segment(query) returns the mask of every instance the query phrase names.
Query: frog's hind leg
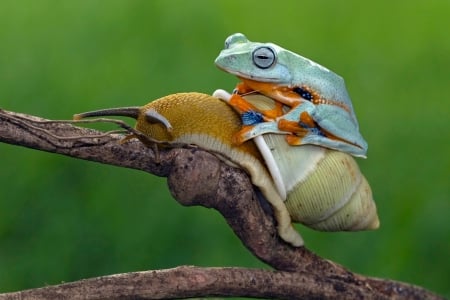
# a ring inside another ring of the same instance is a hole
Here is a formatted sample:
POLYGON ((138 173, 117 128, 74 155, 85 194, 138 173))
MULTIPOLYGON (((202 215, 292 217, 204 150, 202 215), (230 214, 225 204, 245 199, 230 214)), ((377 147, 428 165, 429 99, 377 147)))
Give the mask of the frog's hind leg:
POLYGON ((304 111, 300 113, 299 121, 288 120, 283 118, 279 119, 278 124, 278 129, 290 133, 286 136, 286 140, 289 145, 296 146, 302 144, 302 138, 311 133, 311 129, 315 128, 318 129, 316 124, 313 119, 308 112, 304 111))

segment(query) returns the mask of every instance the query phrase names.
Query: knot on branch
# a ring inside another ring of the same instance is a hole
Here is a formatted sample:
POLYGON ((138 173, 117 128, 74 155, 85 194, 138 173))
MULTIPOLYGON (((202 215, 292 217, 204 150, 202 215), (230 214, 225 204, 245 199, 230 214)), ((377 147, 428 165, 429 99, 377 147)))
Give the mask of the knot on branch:
POLYGON ((175 199, 181 204, 185 206, 202 205, 209 208, 216 207, 215 199, 217 199, 217 192, 218 190, 222 163, 213 155, 204 151, 199 151, 194 148, 189 151, 181 151, 173 150, 175 153, 170 173, 168 177, 168 182, 170 190, 175 199))

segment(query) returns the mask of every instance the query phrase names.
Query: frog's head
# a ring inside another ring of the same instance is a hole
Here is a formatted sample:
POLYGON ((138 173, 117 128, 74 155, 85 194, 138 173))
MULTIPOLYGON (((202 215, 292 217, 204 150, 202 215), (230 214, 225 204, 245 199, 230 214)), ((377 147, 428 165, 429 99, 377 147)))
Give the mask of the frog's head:
POLYGON ((215 64, 221 69, 242 78, 263 82, 282 83, 292 81, 292 75, 288 66, 278 59, 284 49, 272 43, 265 43, 251 42, 242 33, 237 33, 228 37, 225 42, 225 47, 216 59, 215 64))
POLYGON ((277 83, 280 84, 298 84, 294 81, 300 80, 301 74, 305 77, 312 68, 315 72, 314 73, 332 74, 336 75, 326 68, 306 58, 272 43, 251 42, 241 33, 237 33, 228 37, 225 41, 225 47, 216 59, 215 64, 221 69, 236 76, 256 81, 277 83))

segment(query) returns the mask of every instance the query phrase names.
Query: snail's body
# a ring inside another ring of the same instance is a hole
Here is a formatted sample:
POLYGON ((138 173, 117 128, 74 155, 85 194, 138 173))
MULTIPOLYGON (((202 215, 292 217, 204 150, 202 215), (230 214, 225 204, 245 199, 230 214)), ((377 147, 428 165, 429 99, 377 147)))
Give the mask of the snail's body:
POLYGON ((93 116, 122 115, 137 118, 136 130, 149 137, 162 142, 175 142, 193 144, 215 153, 220 153, 221 158, 246 170, 250 176, 253 184, 259 188, 273 207, 278 224, 278 232, 283 239, 295 246, 304 245, 301 237, 291 224, 291 219, 318 230, 334 231, 374 229, 379 226, 376 210, 369 187, 353 158, 348 154, 311 145, 293 147, 288 145, 280 135, 268 134, 256 137, 256 147, 252 140, 236 146, 232 141, 234 136, 241 128, 241 117, 229 106, 215 97, 198 93, 181 93, 164 97, 139 108, 125 108, 122 114, 120 109, 103 110, 76 115, 77 119, 93 116), (262 149, 262 147, 268 148, 270 153, 262 149))
MULTIPOLYGON (((240 118, 229 105, 212 96, 199 93, 180 93, 166 96, 141 107, 116 108, 90 112, 74 115, 75 119, 97 116, 127 116, 137 119, 136 130, 153 139, 163 142, 170 142, 192 144, 217 154, 228 163, 242 167, 250 176, 253 184, 259 188, 265 197, 271 204, 278 222, 278 230, 281 237, 288 242, 296 246, 303 246, 303 240, 296 230, 292 226, 288 211, 276 189, 272 179, 255 144, 251 141, 238 145, 232 144, 232 137, 241 127, 240 118), (163 117, 158 119, 157 115, 163 117)), ((146 139, 141 141, 147 143, 146 139)))

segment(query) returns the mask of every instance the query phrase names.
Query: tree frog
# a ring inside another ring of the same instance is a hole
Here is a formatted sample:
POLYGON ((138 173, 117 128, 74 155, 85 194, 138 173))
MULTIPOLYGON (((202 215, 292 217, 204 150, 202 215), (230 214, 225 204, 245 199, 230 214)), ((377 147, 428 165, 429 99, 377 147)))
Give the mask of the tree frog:
POLYGON ((233 95, 228 103, 236 109, 241 114, 245 127, 236 135, 236 142, 239 143, 265 133, 274 133, 287 134, 287 142, 291 145, 313 144, 349 153, 355 156, 365 157, 368 145, 359 131, 359 126, 343 78, 317 63, 272 43, 251 42, 240 32, 227 37, 224 48, 214 62, 219 68, 238 77, 241 81, 237 86, 233 95), (250 93, 260 93, 278 102, 274 109, 261 110, 250 104, 241 96, 250 93), (288 111, 283 110, 287 105, 288 111))

